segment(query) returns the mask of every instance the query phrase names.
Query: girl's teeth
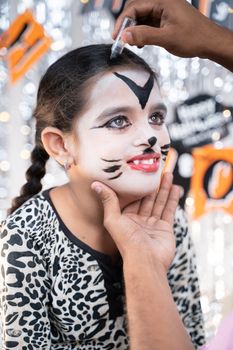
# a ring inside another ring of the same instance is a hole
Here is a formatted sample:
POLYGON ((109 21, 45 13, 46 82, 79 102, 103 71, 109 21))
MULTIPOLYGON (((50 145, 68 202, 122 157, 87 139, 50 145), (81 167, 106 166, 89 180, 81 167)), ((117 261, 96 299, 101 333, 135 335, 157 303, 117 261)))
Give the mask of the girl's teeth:
POLYGON ((153 159, 149 159, 147 160, 134 160, 133 162, 135 165, 144 164, 152 165, 154 162, 154 160, 153 159))
POLYGON ((153 160, 151 159, 147 159, 149 160, 142 160, 141 163, 144 164, 149 164, 147 165, 153 164, 153 160), (152 160, 152 164, 151 162, 152 160))

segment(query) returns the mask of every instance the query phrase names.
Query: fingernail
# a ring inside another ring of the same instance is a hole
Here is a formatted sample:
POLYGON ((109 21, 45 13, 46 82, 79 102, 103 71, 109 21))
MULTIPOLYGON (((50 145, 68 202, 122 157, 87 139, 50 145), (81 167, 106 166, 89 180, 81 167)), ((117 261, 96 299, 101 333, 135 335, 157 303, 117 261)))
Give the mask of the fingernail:
POLYGON ((183 197, 184 193, 184 188, 181 186, 179 186, 180 196, 180 198, 183 197))
POLYGON ((102 187, 97 185, 96 187, 95 185, 93 189, 99 194, 100 192, 101 194, 102 188, 102 187))
POLYGON ((123 41, 128 43, 132 42, 133 38, 132 33, 128 31, 124 31, 124 33, 122 35, 122 39, 123 41))

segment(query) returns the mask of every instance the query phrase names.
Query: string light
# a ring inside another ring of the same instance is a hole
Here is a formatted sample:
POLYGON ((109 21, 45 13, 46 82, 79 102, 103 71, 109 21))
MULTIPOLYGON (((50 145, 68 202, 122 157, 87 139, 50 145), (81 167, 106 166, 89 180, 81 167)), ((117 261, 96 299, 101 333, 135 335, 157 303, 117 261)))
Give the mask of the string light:
POLYGON ((213 141, 219 141, 220 137, 221 137, 219 132, 216 131, 212 133, 212 137, 211 135, 213 141))
POLYGON ((231 116, 231 111, 229 109, 225 109, 223 112, 223 116, 226 118, 230 118, 231 116))
POLYGON ((8 112, 4 111, 0 113, 0 122, 3 122, 4 123, 9 121, 10 119, 10 114, 8 112))
POLYGON ((8 161, 4 160, 5 161, 1 161, 0 164, 0 170, 4 172, 8 172, 10 168, 10 163, 8 161))

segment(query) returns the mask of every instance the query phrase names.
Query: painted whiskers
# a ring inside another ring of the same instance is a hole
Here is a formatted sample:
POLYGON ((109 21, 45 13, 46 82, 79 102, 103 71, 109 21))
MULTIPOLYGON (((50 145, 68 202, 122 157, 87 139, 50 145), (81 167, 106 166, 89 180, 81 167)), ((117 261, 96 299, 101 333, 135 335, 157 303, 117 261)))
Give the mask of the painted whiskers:
MULTIPOLYGON (((113 173, 117 171, 121 168, 121 165, 112 165, 114 166, 110 166, 102 170, 105 172, 108 173, 113 173)), ((121 172, 116 175, 116 176, 108 178, 108 180, 113 180, 119 178, 122 174, 124 172, 121 172)), ((112 160, 108 160, 101 158, 103 161, 108 162, 120 162, 121 160, 122 159, 112 160)))
POLYGON ((170 147, 171 144, 169 143, 170 144, 166 144, 162 146, 161 147, 161 151, 162 159, 165 163, 170 147))
MULTIPOLYGON (((103 171, 109 174, 117 173, 115 172, 119 171, 115 176, 108 178, 108 180, 114 180, 120 177, 123 173, 121 170, 120 172, 120 170, 122 166, 122 164, 120 165, 112 165, 108 167, 103 169, 103 171)), ((170 145, 170 143, 162 146, 161 147, 161 157, 164 162, 165 162, 169 151, 170 145)), ((123 160, 121 159, 109 160, 101 158, 103 161, 109 163, 120 162, 123 160)), ((146 149, 143 153, 143 154, 150 153, 154 153, 152 149, 150 148, 151 149, 146 149)))

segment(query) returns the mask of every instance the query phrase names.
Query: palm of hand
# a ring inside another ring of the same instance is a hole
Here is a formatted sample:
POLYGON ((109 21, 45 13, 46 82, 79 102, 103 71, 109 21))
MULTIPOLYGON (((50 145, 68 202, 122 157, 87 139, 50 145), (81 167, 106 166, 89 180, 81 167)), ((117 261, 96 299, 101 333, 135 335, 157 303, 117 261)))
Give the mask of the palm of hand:
POLYGON ((129 240, 132 245, 141 245, 145 250, 145 246, 153 250, 153 253, 162 264, 167 268, 169 267, 174 255, 175 243, 175 238, 173 232, 173 227, 170 223, 165 220, 158 218, 154 216, 147 216, 130 213, 125 213, 125 215, 123 211, 121 219, 118 225, 122 226, 126 228, 127 226, 127 232, 125 229, 125 239, 129 240))
POLYGON ((162 179, 159 191, 145 197, 135 202, 130 204, 121 211, 118 199, 115 193, 109 189, 102 192, 102 199, 104 207, 104 225, 115 242, 123 258, 131 252, 133 254, 141 249, 145 250, 154 256, 157 262, 167 269, 170 265, 175 252, 175 238, 173 234, 173 224, 175 212, 178 204, 179 196, 179 188, 172 184, 172 174, 166 172, 162 179))

